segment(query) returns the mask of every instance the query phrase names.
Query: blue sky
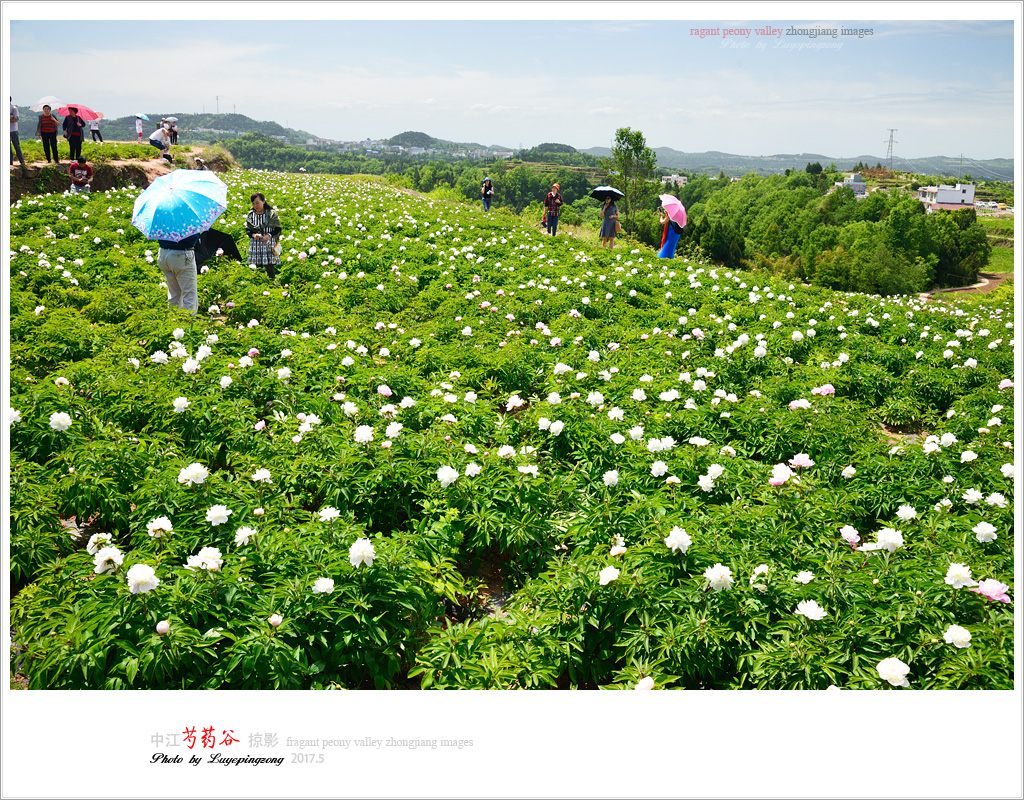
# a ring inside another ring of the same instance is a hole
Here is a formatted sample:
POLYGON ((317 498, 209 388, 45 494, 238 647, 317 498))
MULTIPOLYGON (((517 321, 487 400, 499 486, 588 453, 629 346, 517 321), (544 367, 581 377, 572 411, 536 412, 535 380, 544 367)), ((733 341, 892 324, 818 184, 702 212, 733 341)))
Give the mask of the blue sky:
MULTIPOLYGON (((718 150, 749 155, 813 152, 836 156, 885 155, 889 128, 897 128, 895 154, 908 158, 965 153, 972 158, 1012 157, 1014 146, 1013 21, 884 21, 848 17, 831 21, 770 13, 821 10, 822 6, 756 6, 760 17, 740 22, 734 13, 751 7, 728 4, 717 9, 723 16, 695 20, 682 12, 714 14, 714 6, 684 7, 680 4, 526 4, 499 6, 496 13, 516 20, 404 19, 401 14, 429 15, 433 7, 370 5, 372 15, 396 17, 392 22, 329 18, 352 13, 330 5, 286 6, 290 14, 311 19, 234 22, 254 9, 280 15, 286 7, 275 4, 183 4, 109 5, 110 15, 167 9, 172 19, 205 21, 13 21, 10 28, 10 93, 24 106, 47 94, 83 102, 113 117, 139 112, 193 112, 231 109, 339 140, 387 137, 405 130, 420 130, 441 138, 519 147, 557 140, 581 148, 609 145, 618 127, 641 129, 651 146, 691 151, 718 150), (722 36, 722 28, 761 28, 870 28, 866 37, 722 36), (636 20, 580 21, 570 17, 623 15, 627 7, 636 20), (689 33, 693 27, 719 28, 719 35, 700 38, 689 33), (532 20, 549 8, 568 20, 532 20)), ((479 13, 477 4, 433 8, 435 16, 479 13)), ((931 8, 917 3, 914 14, 931 8)))

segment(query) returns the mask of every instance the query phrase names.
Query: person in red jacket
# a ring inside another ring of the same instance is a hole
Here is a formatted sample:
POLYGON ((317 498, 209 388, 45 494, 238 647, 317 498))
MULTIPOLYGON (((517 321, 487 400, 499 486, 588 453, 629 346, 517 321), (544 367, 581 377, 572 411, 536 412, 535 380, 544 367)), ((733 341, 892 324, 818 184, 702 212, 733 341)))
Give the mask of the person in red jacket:
POLYGON ((85 157, 79 156, 77 162, 73 162, 69 168, 69 173, 72 180, 72 184, 70 190, 73 193, 90 192, 90 183, 93 176, 93 170, 87 163, 85 157))
POLYGON ((563 203, 562 197, 560 193, 560 187, 558 183, 554 183, 550 191, 546 196, 544 202, 546 225, 551 235, 555 237, 561 207, 563 203))
POLYGON ((51 160, 51 152, 53 163, 60 163, 57 142, 57 133, 60 123, 56 116, 52 116, 50 105, 44 105, 42 114, 37 121, 36 136, 41 139, 48 164, 51 160))

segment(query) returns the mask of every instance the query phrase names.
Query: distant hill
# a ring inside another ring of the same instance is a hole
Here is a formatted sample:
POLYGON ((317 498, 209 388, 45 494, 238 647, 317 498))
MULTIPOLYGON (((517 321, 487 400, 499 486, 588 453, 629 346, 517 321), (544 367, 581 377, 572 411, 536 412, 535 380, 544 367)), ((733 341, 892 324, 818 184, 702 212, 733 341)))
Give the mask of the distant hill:
MULTIPOLYGON (((875 155, 858 155, 846 157, 831 156, 818 153, 776 154, 765 156, 747 156, 714 151, 695 153, 679 151, 669 147, 655 148, 659 167, 716 175, 721 172, 733 178, 752 173, 766 175, 784 172, 787 168, 803 170, 807 164, 817 162, 826 168, 831 162, 841 169, 851 169, 860 162, 873 166, 878 163, 886 164, 886 157, 875 155)), ((959 174, 969 174, 974 179, 992 179, 1012 181, 1014 173, 1013 159, 963 160, 962 173, 959 157, 935 156, 915 159, 894 158, 894 168, 929 175, 955 177, 959 174)), ((606 147, 591 147, 580 152, 602 157, 609 157, 612 151, 606 147)))
MULTIPOLYGON (((179 143, 184 144, 219 139, 232 138, 249 133, 261 133, 268 136, 285 136, 291 141, 304 143, 308 138, 315 138, 314 134, 304 131, 287 128, 274 121, 258 121, 241 114, 189 114, 170 111, 157 112, 141 111, 151 119, 144 121, 143 139, 155 130, 161 118, 169 116, 178 117, 179 143)), ((137 139, 134 116, 100 120, 100 130, 105 139, 126 141, 137 139)), ((39 114, 24 107, 18 107, 20 116, 19 125, 20 138, 27 139, 34 137, 39 114)))

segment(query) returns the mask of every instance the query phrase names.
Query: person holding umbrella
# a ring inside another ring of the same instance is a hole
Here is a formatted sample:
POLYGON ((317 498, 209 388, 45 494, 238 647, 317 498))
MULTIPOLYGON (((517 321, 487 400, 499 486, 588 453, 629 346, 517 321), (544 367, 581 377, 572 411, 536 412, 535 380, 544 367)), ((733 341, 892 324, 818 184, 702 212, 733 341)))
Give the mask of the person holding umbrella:
POLYGON ((78 107, 70 106, 67 108, 68 114, 63 121, 62 126, 64 133, 64 137, 68 140, 70 149, 69 158, 73 163, 81 154, 85 123, 84 119, 78 115, 78 107))
POLYGON ((53 163, 60 163, 57 142, 58 119, 52 115, 50 105, 45 103, 42 107, 42 113, 38 120, 36 131, 36 137, 41 139, 47 163, 51 162, 51 150, 53 163))
POLYGON ((252 210, 247 213, 245 224, 246 232, 250 239, 248 255, 248 264, 264 267, 270 280, 276 280, 276 266, 280 265, 278 242, 282 229, 277 212, 267 201, 262 193, 255 193, 251 195, 252 210))
POLYGON ((140 145, 142 141, 143 129, 143 118, 140 116, 136 116, 135 125, 138 138, 140 145))
POLYGON ((601 244, 611 250, 614 246, 614 238, 621 228, 618 221, 619 217, 618 210, 613 197, 609 195, 605 199, 601 209, 602 223, 599 235, 601 240, 601 244))
POLYGON ((684 207, 679 199, 672 195, 665 194, 658 196, 662 203, 662 207, 660 211, 660 220, 664 226, 660 250, 658 254, 658 258, 674 258, 676 246, 680 235, 687 222, 687 215, 684 207))
POLYGON ((485 212, 488 212, 490 208, 494 191, 492 181, 490 177, 484 177, 482 184, 482 200, 485 212))
POLYGON ((557 183, 553 183, 551 190, 546 196, 544 202, 546 224, 551 235, 555 237, 556 233, 560 209, 563 204, 562 197, 560 193, 560 185, 557 183))
POLYGON ((169 306, 185 309, 194 315, 198 310, 196 247, 202 240, 202 235, 227 208, 227 186, 212 173, 187 170, 178 170, 159 177, 137 197, 134 205, 132 223, 148 239, 157 241, 159 245, 158 264, 166 283, 169 306))

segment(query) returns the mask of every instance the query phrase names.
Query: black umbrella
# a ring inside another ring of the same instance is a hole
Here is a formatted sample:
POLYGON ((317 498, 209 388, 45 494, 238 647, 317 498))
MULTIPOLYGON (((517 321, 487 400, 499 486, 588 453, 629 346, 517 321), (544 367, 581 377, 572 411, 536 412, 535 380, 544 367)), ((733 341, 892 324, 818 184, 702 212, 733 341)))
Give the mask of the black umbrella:
POLYGON ((222 251, 223 256, 242 262, 242 258, 234 239, 230 234, 212 229, 209 229, 201 234, 201 243, 195 248, 197 268, 207 261, 215 256, 218 249, 222 251))
POLYGON ((603 185, 597 187, 590 192, 589 196, 602 201, 610 198, 614 201, 624 198, 624 193, 614 187, 603 185))

